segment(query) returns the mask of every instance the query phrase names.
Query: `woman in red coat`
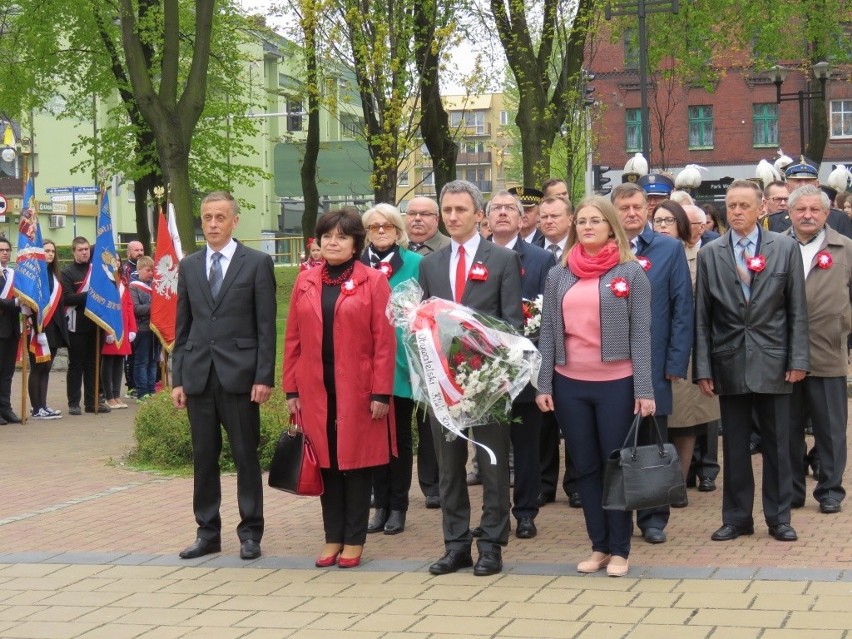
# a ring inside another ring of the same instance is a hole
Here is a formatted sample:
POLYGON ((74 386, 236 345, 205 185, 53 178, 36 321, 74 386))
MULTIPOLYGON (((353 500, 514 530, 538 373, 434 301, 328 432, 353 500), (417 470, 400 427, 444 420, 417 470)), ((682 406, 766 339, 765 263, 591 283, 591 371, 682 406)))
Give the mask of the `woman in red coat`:
POLYGON ((120 299, 122 305, 123 339, 120 345, 115 343, 113 335, 106 335, 102 349, 101 370, 101 384, 106 404, 112 409, 120 409, 129 407, 121 399, 121 382, 124 369, 124 358, 132 353, 131 344, 135 338, 137 327, 129 288, 121 277, 118 284, 120 299))
POLYGON ((395 427, 390 405, 394 382, 396 343, 395 331, 385 314, 390 288, 385 275, 360 263, 357 258, 363 250, 366 233, 357 210, 348 207, 322 215, 316 229, 325 265, 301 272, 295 283, 290 305, 285 338, 283 385, 291 415, 299 415, 304 431, 316 446, 324 482, 324 492, 321 498, 326 544, 316 562, 318 568, 336 564, 341 568, 358 566, 367 532, 372 474, 373 467, 389 463, 391 454, 395 454, 395 427))

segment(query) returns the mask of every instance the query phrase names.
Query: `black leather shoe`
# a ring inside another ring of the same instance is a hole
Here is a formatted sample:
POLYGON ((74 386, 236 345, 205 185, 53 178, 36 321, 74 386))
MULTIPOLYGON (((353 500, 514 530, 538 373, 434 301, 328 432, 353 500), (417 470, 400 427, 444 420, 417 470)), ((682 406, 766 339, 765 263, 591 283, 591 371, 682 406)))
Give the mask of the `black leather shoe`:
POLYGON ((11 409, 1 412, 0 417, 7 423, 22 423, 20 417, 18 416, 11 409))
POLYGON ((665 531, 661 529, 653 527, 649 527, 643 531, 643 537, 646 542, 653 544, 658 544, 666 542, 667 537, 665 531))
POLYGON ((388 511, 383 508, 377 508, 375 511, 373 516, 369 522, 367 530, 368 533, 375 533, 382 532, 388 520, 388 511))
POLYGON ((456 572, 461 569, 471 567, 473 563, 470 551, 454 550, 448 550, 444 556, 429 567, 429 572, 434 575, 442 575, 456 572))
POLYGON ((213 553, 217 553, 221 551, 221 541, 218 539, 209 540, 198 537, 194 543, 179 553, 180 559, 191 559, 196 558, 213 553))
POLYGON ((440 508, 440 500, 439 496, 435 495, 429 495, 425 497, 425 507, 428 509, 436 509, 440 508))
POLYGON ((827 498, 820 502, 819 509, 821 513, 828 514, 832 514, 837 513, 841 511, 841 504, 838 500, 827 498))
POLYGON ((471 529, 471 533, 472 537, 477 538, 479 538, 483 536, 484 532, 481 526, 477 526, 471 529))
POLYGON ((743 535, 751 535, 755 533, 753 527, 742 527, 726 524, 725 524, 711 535, 711 540, 716 541, 728 541, 733 540, 743 535))
POLYGON ((698 484, 698 492, 711 492, 716 490, 716 485, 714 480, 709 478, 701 478, 698 484))
POLYGON ((545 506, 546 504, 555 502, 555 495, 540 493, 537 498, 537 504, 540 508, 545 506))
POLYGON ((260 542, 250 539, 241 542, 240 553, 240 558, 244 560, 250 560, 259 558, 261 554, 260 542))
POLYGON ((791 508, 794 509, 799 509, 805 506, 805 499, 793 499, 791 502, 791 508))
POLYGON ((769 527, 769 534, 778 541, 788 542, 797 541, 798 537, 795 531, 790 524, 782 523, 769 527))
POLYGON ((524 539, 531 539, 537 535, 537 530, 533 518, 529 517, 524 517, 519 519, 515 533, 517 538, 524 539))
POLYGON ((487 576, 497 574, 502 571, 503 565, 501 554, 498 550, 481 552, 473 571, 475 576, 487 576))
POLYGON ((384 527, 384 534, 389 535, 394 535, 403 532, 405 528, 406 515, 406 511, 391 510, 384 527))
POLYGON ((569 494, 569 506, 573 508, 582 508, 582 503, 579 492, 573 492, 569 494))

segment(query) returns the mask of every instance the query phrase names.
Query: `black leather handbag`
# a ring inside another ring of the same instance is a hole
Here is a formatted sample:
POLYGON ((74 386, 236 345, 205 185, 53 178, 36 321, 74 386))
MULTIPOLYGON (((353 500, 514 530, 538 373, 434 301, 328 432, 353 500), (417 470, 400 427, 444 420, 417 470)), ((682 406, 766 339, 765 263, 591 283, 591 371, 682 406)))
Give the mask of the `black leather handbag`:
POLYGON ((637 414, 621 448, 611 453, 604 468, 603 509, 629 511, 669 505, 687 499, 686 489, 678 456, 673 444, 663 442, 659 427, 653 415, 648 417, 653 424, 657 439, 656 443, 638 446, 638 433, 643 420, 641 414, 637 414))
POLYGON ((311 441, 302 429, 300 421, 291 415, 290 420, 290 427, 282 432, 277 443, 270 465, 268 480, 268 485, 273 488, 303 496, 319 496, 323 494, 324 487, 317 455, 311 441))

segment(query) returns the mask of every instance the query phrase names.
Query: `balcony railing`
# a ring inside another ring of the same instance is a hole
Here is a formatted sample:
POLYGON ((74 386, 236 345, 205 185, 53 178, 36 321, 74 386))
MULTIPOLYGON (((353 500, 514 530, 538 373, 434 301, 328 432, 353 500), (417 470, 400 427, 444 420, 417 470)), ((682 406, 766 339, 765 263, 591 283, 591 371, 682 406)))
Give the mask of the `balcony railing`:
POLYGON ((485 164, 490 165, 492 161, 492 156, 491 152, 477 152, 473 153, 459 153, 457 157, 457 165, 472 165, 485 164))

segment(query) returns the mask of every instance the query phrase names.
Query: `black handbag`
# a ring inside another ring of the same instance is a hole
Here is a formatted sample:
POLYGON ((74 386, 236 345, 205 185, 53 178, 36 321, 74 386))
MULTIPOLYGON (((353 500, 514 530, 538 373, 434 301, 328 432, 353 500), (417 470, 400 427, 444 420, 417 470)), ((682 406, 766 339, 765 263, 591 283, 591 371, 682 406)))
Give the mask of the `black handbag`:
POLYGON ((655 418, 649 415, 657 438, 657 443, 637 446, 639 429, 643 421, 641 414, 637 414, 621 448, 612 452, 607 460, 604 471, 603 508, 610 510, 630 511, 667 505, 688 499, 678 456, 673 444, 663 442, 660 430, 655 418))
POLYGON ((319 496, 323 494, 324 487, 317 454, 310 439, 306 436, 297 420, 291 414, 290 421, 290 426, 282 432, 277 443, 270 465, 268 480, 268 485, 273 488, 303 496, 319 496))

